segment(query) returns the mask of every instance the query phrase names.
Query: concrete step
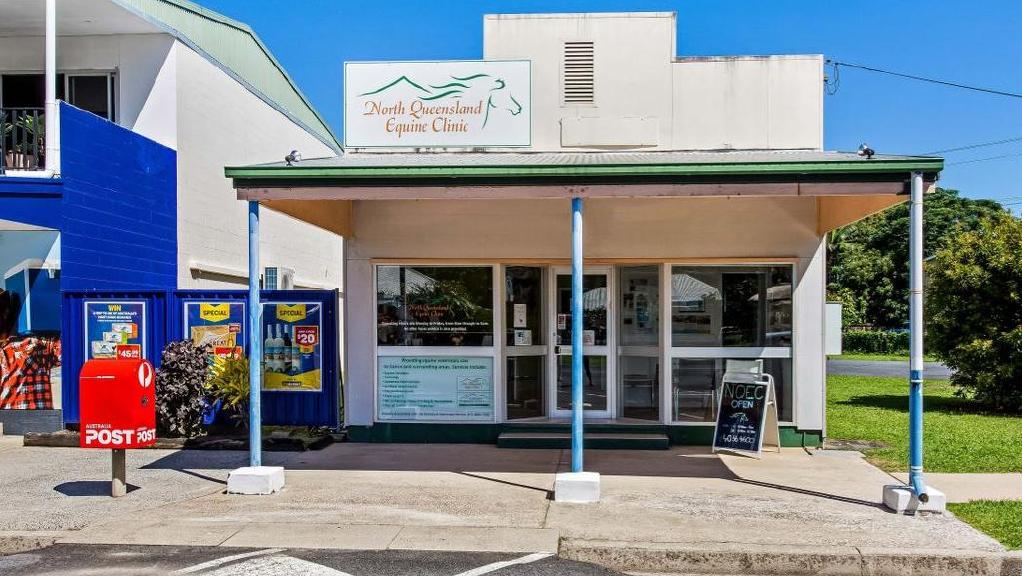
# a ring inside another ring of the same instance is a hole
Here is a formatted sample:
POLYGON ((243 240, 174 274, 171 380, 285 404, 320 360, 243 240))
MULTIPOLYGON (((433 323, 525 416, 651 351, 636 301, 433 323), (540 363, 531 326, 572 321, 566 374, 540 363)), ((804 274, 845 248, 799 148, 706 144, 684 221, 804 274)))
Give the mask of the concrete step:
MULTIPOLYGON (((586 448, 593 449, 664 450, 668 449, 670 444, 669 438, 664 434, 652 433, 615 432, 610 433, 584 433, 584 444, 586 448)), ((571 447, 571 432, 531 431, 519 431, 517 432, 503 432, 498 437, 497 446, 501 448, 566 449, 571 447)))

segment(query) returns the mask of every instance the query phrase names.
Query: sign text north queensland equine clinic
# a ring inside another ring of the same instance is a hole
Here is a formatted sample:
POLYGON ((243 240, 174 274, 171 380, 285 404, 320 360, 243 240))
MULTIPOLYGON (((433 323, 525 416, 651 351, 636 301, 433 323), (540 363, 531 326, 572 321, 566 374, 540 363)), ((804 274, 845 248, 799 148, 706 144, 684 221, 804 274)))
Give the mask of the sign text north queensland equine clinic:
POLYGON ((529 146, 531 133, 531 63, 527 61, 447 61, 443 62, 349 62, 345 64, 344 140, 347 147, 434 147, 529 146))

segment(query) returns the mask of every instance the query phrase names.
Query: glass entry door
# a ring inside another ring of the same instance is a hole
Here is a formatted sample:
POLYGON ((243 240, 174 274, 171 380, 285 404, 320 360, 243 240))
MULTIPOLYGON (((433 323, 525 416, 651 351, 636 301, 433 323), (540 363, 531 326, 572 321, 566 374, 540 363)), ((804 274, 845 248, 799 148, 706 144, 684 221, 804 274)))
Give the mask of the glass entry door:
MULTIPOLYGON (((610 418, 614 408, 614 386, 610 385, 614 369, 615 358, 610 354, 613 322, 610 304, 613 300, 611 294, 610 269, 598 270, 594 269, 585 271, 583 278, 582 320, 583 328, 583 401, 586 418, 610 418)), ((552 416, 566 417, 571 415, 572 355, 571 278, 570 269, 557 269, 555 273, 551 311, 552 343, 553 352, 550 356, 550 381, 554 388, 550 396, 555 399, 552 416)))

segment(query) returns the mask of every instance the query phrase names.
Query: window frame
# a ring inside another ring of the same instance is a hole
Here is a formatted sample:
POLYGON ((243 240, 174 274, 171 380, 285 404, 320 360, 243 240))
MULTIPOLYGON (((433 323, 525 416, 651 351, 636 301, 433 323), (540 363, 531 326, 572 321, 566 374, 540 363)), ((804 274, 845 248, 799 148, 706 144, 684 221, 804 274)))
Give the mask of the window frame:
POLYGON ((696 422, 676 420, 673 411, 673 375, 675 359, 791 359, 791 420, 778 421, 780 426, 797 426, 798 386, 796 358, 797 309, 798 265, 795 259, 788 260, 717 263, 711 262, 668 262, 663 264, 661 288, 665 304, 661 305, 661 334, 664 352, 661 362, 664 368, 661 372, 663 377, 661 397, 664 401, 661 408, 663 422, 673 426, 715 426, 715 422, 696 422), (764 346, 745 346, 737 347, 715 346, 674 346, 672 311, 673 294, 672 275, 675 266, 691 268, 751 268, 789 267, 791 271, 792 333, 791 345, 786 347, 764 346))
POLYGON ((376 299, 378 295, 378 267, 385 266, 427 267, 462 267, 489 268, 491 272, 491 305, 493 312, 491 346, 380 346, 378 338, 378 323, 374 320, 372 333, 373 347, 372 366, 374 423, 386 424, 490 424, 504 421, 504 411, 501 406, 504 367, 499 337, 503 337, 503 282, 501 265, 491 262, 480 263, 408 260, 371 261, 374 306, 378 305, 376 299), (492 418, 488 420, 469 420, 425 419, 403 420, 381 418, 379 400, 379 358, 396 356, 439 357, 491 357, 493 369, 491 374, 492 392, 492 418))

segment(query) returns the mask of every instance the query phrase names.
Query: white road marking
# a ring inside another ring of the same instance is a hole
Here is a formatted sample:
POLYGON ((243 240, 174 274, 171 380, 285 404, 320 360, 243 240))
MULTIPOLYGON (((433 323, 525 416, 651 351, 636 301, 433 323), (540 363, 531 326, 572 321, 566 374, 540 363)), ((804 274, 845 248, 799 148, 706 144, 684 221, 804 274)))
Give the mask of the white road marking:
POLYGON ((531 554, 512 560, 497 562, 479 567, 460 573, 454 576, 481 576, 509 566, 525 564, 531 563, 552 556, 552 553, 544 552, 531 554))
POLYGON ((350 574, 316 563, 285 555, 273 555, 249 559, 245 561, 222 566, 210 572, 206 572, 204 576, 351 576, 350 574))
POLYGON ((282 552, 284 549, 272 548, 227 556, 177 570, 170 574, 190 574, 216 567, 238 560, 282 552))

